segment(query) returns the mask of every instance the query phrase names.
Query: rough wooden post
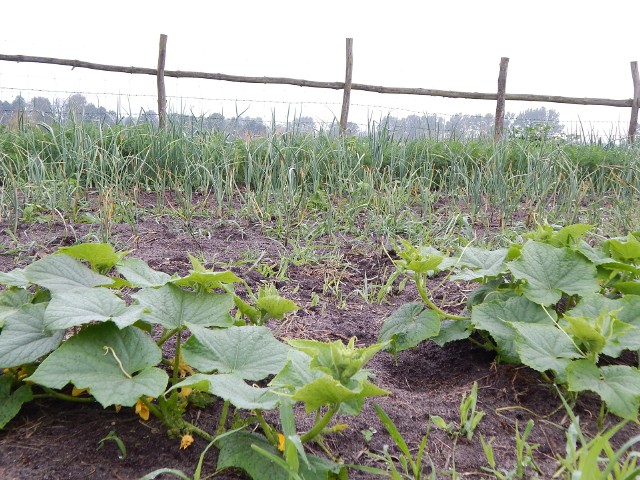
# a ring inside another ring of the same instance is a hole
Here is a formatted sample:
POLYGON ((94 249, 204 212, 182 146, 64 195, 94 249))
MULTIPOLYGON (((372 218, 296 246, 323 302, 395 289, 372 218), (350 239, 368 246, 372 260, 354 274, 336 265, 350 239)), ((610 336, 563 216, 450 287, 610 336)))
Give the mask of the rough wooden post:
POLYGON ((633 94, 631 116, 628 137, 628 143, 634 143, 638 121, 638 112, 640 101, 640 79, 637 61, 631 61, 631 71, 633 83, 633 94))
POLYGON ((165 129, 167 118, 166 103, 166 94, 164 77, 166 54, 167 35, 161 33, 159 44, 159 51, 157 71, 158 106, 158 125, 160 129, 165 129))
POLYGON ((508 57, 502 57, 500 63, 500 68, 498 82, 497 104, 495 117, 494 140, 499 141, 502 137, 504 124, 505 106, 505 102, 506 82, 509 59, 508 57))
POLYGON ((352 83, 353 61, 353 38, 346 38, 346 69, 344 91, 342 108, 340 122, 341 135, 345 133, 347 128, 348 117, 350 102, 350 96, 352 83))

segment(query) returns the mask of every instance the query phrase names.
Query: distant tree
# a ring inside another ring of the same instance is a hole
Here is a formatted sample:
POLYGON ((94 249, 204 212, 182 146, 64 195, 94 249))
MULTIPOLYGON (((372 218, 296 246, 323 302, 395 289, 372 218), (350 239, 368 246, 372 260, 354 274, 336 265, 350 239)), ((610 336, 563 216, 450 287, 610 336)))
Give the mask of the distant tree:
POLYGON ((564 128, 560 123, 560 115, 556 110, 552 109, 547 110, 544 106, 525 110, 517 114, 510 127, 514 131, 525 131, 529 129, 545 130, 546 134, 551 136, 561 134, 564 128))
POLYGON ((78 119, 82 118, 84 114, 87 105, 87 101, 83 94, 76 93, 68 97, 65 103, 64 108, 65 117, 73 116, 78 119))
POLYGON ((31 121, 50 123, 49 124, 53 122, 53 107, 51 102, 48 98, 39 96, 37 97, 33 97, 28 103, 27 107, 29 114, 31 121))
POLYGON ((205 120, 205 124, 207 128, 217 132, 221 132, 225 130, 226 123, 225 118, 221 113, 215 113, 208 116, 205 120))

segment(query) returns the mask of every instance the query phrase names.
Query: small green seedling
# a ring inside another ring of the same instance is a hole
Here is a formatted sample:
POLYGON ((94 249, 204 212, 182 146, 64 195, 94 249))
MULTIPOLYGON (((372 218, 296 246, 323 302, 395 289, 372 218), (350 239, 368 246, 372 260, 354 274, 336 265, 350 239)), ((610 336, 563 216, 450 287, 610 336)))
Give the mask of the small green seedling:
POLYGON ((489 464, 489 468, 483 466, 482 469, 494 475, 499 480, 509 480, 516 479, 521 480, 527 478, 534 478, 536 477, 526 476, 529 467, 541 474, 540 469, 533 457, 533 451, 539 447, 539 444, 530 445, 527 441, 534 424, 533 420, 529 420, 523 433, 521 435, 516 422, 515 442, 516 440, 516 464, 514 469, 509 471, 503 469, 497 470, 492 443, 493 439, 486 441, 482 435, 480 437, 484 453, 489 464))
POLYGON ((430 415, 430 420, 436 427, 446 431, 450 435, 457 438, 465 436, 470 441, 477 426, 484 416, 484 412, 476 411, 477 399, 477 393, 478 387, 477 382, 474 382, 472 389, 469 395, 463 397, 459 408, 460 416, 460 421, 458 426, 453 423, 446 423, 442 417, 430 415))
POLYGON ((105 442, 110 440, 115 442, 118 447, 120 451, 120 455, 117 457, 121 460, 125 460, 127 456, 127 452, 125 444, 115 432, 116 431, 112 430, 103 438, 98 442, 99 444, 97 448, 98 450, 102 448, 105 442))

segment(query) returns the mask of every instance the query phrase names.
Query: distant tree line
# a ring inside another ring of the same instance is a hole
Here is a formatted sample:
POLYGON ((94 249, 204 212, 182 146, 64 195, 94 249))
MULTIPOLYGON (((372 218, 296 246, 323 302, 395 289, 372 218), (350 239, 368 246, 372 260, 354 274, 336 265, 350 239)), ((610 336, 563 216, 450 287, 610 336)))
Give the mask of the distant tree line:
MULTIPOLYGON (((70 120, 111 125, 131 125, 139 123, 158 124, 158 114, 152 110, 141 110, 138 115, 122 114, 88 102, 84 95, 76 93, 63 100, 57 99, 52 101, 45 97, 37 96, 27 101, 21 96, 17 96, 12 102, 0 101, 0 125, 9 126, 24 122, 52 124, 58 122, 62 123, 70 120)), ((389 116, 370 124, 370 128, 385 128, 397 138, 412 139, 425 137, 460 136, 485 136, 493 134, 494 114, 476 115, 459 114, 448 116, 433 114, 424 115, 412 115, 402 118, 389 116)), ((180 125, 194 125, 194 119, 198 127, 204 130, 233 133, 239 136, 263 136, 273 129, 280 130, 293 130, 303 133, 312 133, 321 129, 331 133, 338 133, 339 125, 335 121, 329 124, 317 124, 312 117, 304 116, 295 117, 285 125, 274 126, 271 122, 265 122, 262 118, 242 116, 226 118, 221 113, 215 113, 198 117, 171 112, 168 116, 169 123, 180 125)), ((562 134, 564 126, 560 124, 560 117, 557 111, 540 107, 525 110, 517 114, 510 112, 505 115, 504 127, 516 135, 543 131, 545 135, 554 136, 562 134)), ((347 125, 347 134, 356 135, 363 133, 357 124, 350 121, 347 125)))

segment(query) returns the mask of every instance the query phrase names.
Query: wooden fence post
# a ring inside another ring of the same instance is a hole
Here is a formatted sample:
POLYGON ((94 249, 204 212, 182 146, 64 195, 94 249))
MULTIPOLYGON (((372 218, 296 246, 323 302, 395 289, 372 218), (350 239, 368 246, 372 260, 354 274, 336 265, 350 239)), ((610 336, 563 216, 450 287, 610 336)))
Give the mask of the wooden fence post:
POLYGON ((159 44, 159 51, 157 73, 158 106, 158 127, 163 130, 166 126, 167 116, 166 105, 167 107, 165 85, 164 78, 166 53, 167 35, 161 33, 159 44))
POLYGON ((350 96, 352 84, 353 60, 353 38, 346 38, 346 69, 344 89, 343 100, 340 122, 340 126, 341 134, 345 134, 347 127, 348 116, 350 103, 350 96))
POLYGON ((640 78, 638 70, 638 65, 637 61, 631 61, 631 71, 633 83, 633 95, 631 111, 631 116, 628 137, 628 143, 634 143, 638 121, 638 110, 640 102, 640 78))
POLYGON ((495 118, 494 139, 498 142, 502 137, 504 124, 505 104, 506 82, 509 59, 508 57, 501 57, 498 83, 497 102, 495 118))

